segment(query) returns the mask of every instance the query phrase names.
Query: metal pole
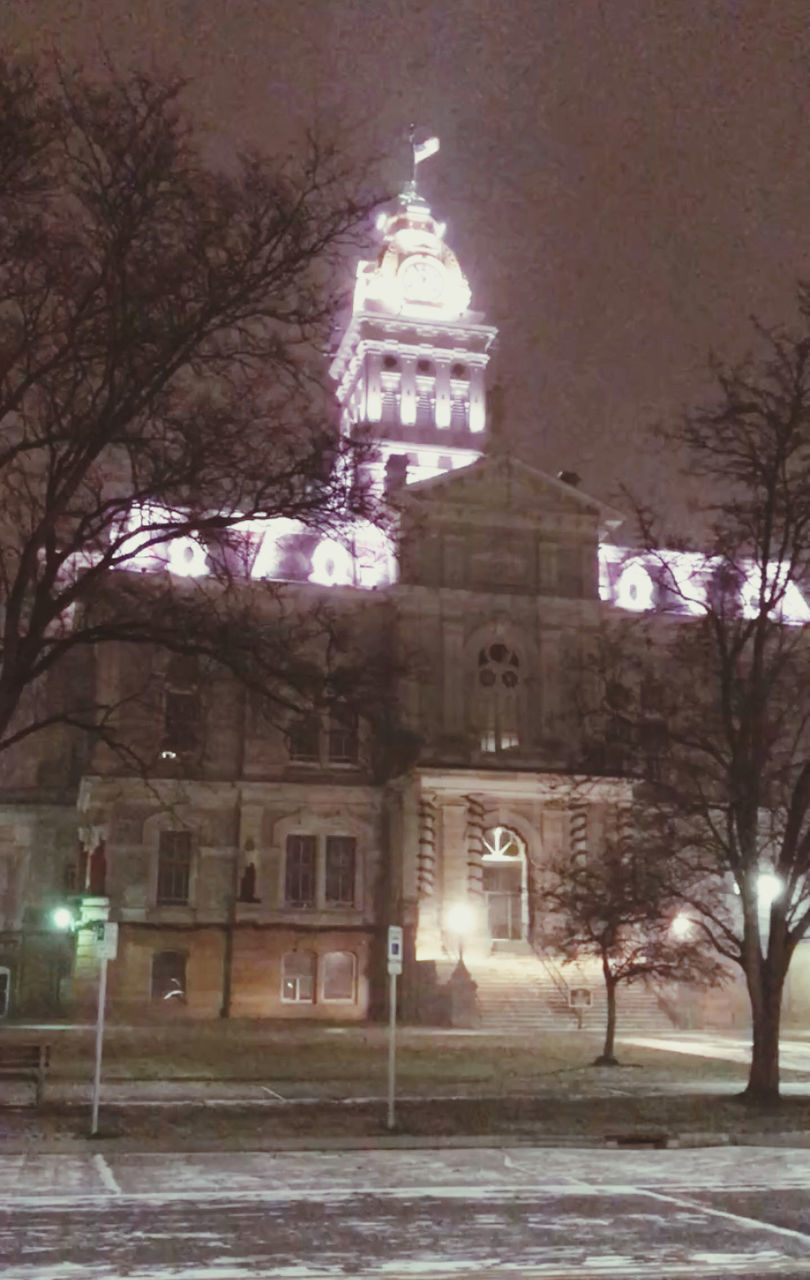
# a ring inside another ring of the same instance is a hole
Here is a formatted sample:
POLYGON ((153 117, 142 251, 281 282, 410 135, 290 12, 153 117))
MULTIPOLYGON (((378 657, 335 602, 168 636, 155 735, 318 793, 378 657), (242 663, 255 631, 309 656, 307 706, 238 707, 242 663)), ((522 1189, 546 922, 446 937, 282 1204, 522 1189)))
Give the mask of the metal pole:
POLYGON ((102 1053, 106 997, 107 973, 108 960, 106 956, 101 961, 100 977, 98 995, 98 1005, 95 1050, 95 1060, 92 1107, 91 1136, 95 1136, 98 1128, 98 1118, 102 1053))
POLYGON ((395 1090, 396 1046, 396 1017, 397 995, 397 975, 393 971, 390 975, 389 998, 389 1036, 388 1069, 388 1097, 387 1126, 389 1130, 395 1128, 395 1106, 394 1102, 395 1090))

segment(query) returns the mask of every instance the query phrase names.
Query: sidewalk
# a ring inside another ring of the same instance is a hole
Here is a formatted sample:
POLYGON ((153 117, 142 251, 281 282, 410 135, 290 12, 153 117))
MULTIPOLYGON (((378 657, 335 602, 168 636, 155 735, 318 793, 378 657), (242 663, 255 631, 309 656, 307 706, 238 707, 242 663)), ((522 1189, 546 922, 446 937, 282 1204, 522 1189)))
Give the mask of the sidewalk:
MULTIPOLYGON (((647 1036, 632 1035, 620 1038, 621 1043, 673 1053, 678 1053, 747 1064, 750 1060, 751 1050, 750 1034, 746 1036, 717 1034, 701 1032, 675 1032, 662 1036, 647 1036)), ((807 1073, 810 1077, 810 1040, 797 1038, 781 1038, 780 1043, 780 1064, 783 1071, 793 1071, 807 1073)))

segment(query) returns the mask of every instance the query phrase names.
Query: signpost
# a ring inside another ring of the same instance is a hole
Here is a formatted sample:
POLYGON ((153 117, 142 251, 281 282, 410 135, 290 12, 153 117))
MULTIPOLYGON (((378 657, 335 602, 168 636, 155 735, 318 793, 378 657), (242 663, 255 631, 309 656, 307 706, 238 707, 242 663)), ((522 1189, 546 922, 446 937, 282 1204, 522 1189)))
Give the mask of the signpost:
POLYGON ((401 927, 392 925, 388 929, 387 949, 388 973, 390 981, 389 990, 389 1042, 388 1065, 388 1094, 387 1127, 392 1130, 395 1125, 395 1106, 396 1036, 397 978, 402 972, 403 931, 401 927))
POLYGON ((107 921, 96 921, 90 927, 94 928, 96 935, 94 951, 101 963, 99 980, 94 1074, 92 1106, 91 1136, 95 1136, 98 1128, 98 1118, 102 1052, 104 1028, 108 960, 116 958, 118 943, 118 924, 107 921))

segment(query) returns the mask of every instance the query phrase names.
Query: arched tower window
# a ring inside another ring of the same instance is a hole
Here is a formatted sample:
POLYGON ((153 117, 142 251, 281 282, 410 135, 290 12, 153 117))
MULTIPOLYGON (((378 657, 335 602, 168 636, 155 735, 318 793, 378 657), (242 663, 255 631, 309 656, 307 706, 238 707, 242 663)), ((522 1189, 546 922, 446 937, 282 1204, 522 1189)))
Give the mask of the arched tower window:
POLYGON ((501 641, 495 641, 480 648, 477 660, 475 699, 477 712, 476 716, 480 750, 491 754, 517 748, 520 744, 519 706, 521 675, 520 659, 517 652, 501 641))

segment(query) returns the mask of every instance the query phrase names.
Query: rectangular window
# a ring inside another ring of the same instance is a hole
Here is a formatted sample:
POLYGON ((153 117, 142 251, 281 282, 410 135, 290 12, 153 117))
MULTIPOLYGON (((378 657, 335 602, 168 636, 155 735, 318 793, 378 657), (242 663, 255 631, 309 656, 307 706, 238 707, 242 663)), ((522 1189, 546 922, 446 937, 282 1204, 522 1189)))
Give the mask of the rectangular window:
POLYGON ((319 742, 320 724, 317 716, 309 716, 301 718, 293 723, 288 730, 289 752, 291 760, 298 761, 317 762, 319 758, 319 742))
POLYGON ((315 987, 315 954, 308 951, 297 951, 284 954, 282 962, 282 1000, 286 1002, 300 1002, 313 1003, 315 987))
POLYGON ((186 993, 186 954, 182 952, 170 951, 153 952, 152 963, 151 998, 156 1001, 185 1003, 186 993))
POLYGON ((164 718, 164 750, 176 753, 191 752, 197 748, 199 739, 199 698, 196 690, 179 690, 170 688, 165 691, 164 718))
POLYGON ((358 741, 357 718, 352 712, 345 708, 334 708, 330 714, 328 741, 329 760, 333 762, 344 763, 356 763, 358 756, 358 741))
POLYGON ((342 836, 327 836, 325 848, 325 900, 328 905, 354 905, 355 894, 356 843, 354 837, 342 836))
POLYGON ((158 856, 157 901, 158 905, 187 904, 189 900, 191 860, 191 833, 186 831, 162 831, 160 834, 158 856))
POLYGON ((311 907, 315 905, 316 897, 316 849, 317 841, 315 835, 289 835, 286 842, 285 879, 285 905, 296 907, 311 907))
POLYGON ((353 953, 345 952, 332 952, 323 956, 322 965, 322 993, 324 1001, 353 1001, 355 997, 355 957, 353 953))

